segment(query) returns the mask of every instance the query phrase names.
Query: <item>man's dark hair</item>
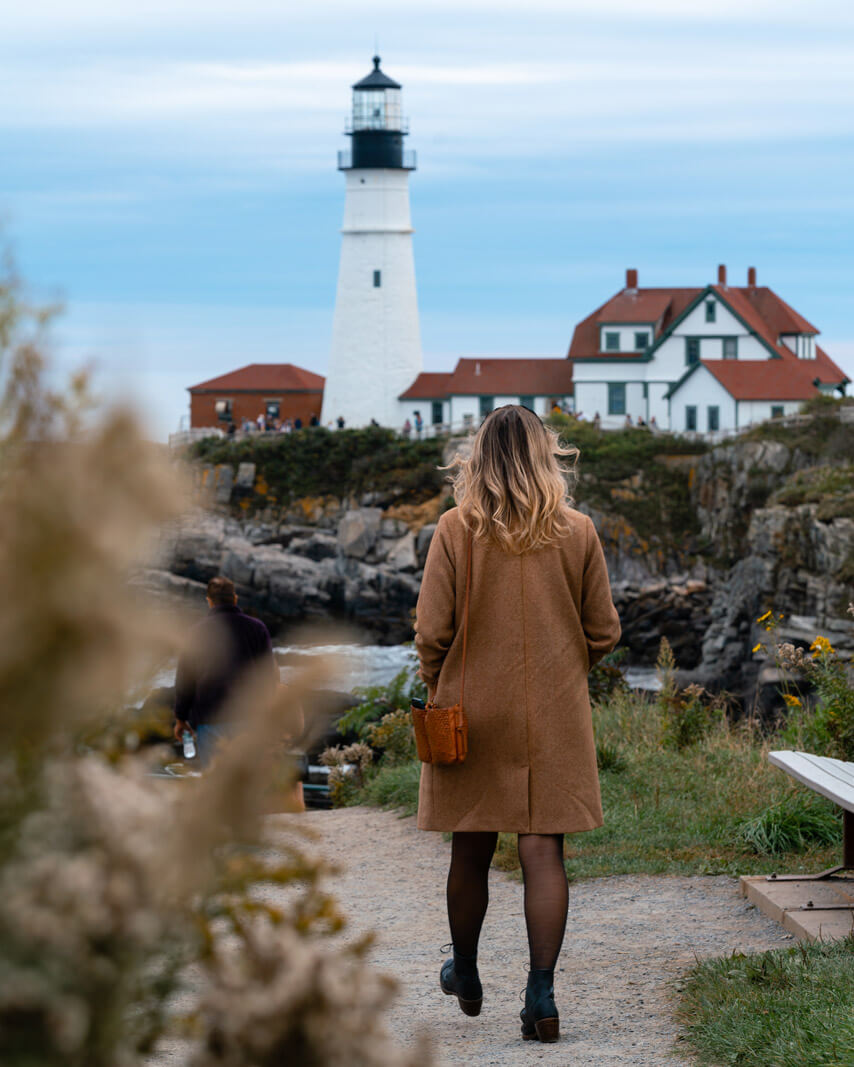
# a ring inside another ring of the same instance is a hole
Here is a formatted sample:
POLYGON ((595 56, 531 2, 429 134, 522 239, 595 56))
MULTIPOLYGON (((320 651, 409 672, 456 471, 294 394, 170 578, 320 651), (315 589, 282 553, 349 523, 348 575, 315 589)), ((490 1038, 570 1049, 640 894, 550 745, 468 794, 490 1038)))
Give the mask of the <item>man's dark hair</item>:
POLYGON ((230 606, 236 604, 236 593, 234 583, 228 578, 222 576, 218 576, 211 579, 207 586, 207 596, 214 606, 230 606))

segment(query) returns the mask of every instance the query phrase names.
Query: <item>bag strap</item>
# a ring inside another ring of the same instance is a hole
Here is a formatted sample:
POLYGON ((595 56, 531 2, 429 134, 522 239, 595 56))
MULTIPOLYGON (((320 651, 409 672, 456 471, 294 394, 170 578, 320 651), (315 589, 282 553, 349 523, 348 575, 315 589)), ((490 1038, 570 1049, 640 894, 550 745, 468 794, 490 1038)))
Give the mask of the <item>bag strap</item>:
POLYGON ((463 624, 463 642, 460 697, 459 703, 462 709, 463 702, 467 651, 467 640, 472 560, 472 547, 473 535, 469 531, 467 542, 467 558, 463 624))

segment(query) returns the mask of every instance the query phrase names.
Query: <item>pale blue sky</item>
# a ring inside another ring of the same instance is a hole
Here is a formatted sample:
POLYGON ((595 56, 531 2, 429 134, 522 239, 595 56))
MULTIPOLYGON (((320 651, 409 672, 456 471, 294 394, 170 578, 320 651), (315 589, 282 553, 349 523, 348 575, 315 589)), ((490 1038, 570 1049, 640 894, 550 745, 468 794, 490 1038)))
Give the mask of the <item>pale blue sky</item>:
POLYGON ((35 1, 5 17, 0 52, 0 208, 24 273, 41 296, 64 295, 69 311, 56 329, 56 353, 63 364, 95 359, 103 393, 134 395, 159 438, 175 427, 187 407, 185 386, 251 361, 289 361, 325 372, 335 289, 344 179, 334 168, 352 83, 368 71, 376 38, 386 71, 404 84, 404 103, 419 161, 411 186, 425 368, 450 368, 459 355, 565 355, 574 324, 621 286, 626 266, 638 267, 642 285, 700 285, 713 280, 720 261, 740 285, 749 267, 822 330, 821 342, 854 379, 854 182, 854 8, 841 0, 717 0, 714 5, 688 5, 682 0, 492 0, 304 4, 213 0, 35 1))

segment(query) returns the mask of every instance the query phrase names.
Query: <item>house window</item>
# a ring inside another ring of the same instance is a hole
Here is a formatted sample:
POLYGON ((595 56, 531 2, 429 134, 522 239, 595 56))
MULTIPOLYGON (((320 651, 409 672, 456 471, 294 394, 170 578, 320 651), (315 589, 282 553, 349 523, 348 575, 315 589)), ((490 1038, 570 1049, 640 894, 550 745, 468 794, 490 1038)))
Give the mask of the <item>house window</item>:
POLYGON ((771 405, 771 418, 781 418, 784 414, 784 405, 771 405))
POLYGON ((218 419, 222 421, 231 422, 233 411, 233 400, 224 398, 215 401, 215 411, 218 419))
POLYGON ((433 401, 431 407, 431 422, 433 426, 440 425, 444 422, 443 413, 443 405, 442 401, 433 401))
POLYGON ((648 340, 649 336, 648 332, 645 331, 641 332, 635 332, 634 338, 635 342, 635 351, 641 351, 645 350, 648 344, 648 340))
POLYGON ((280 414, 280 401, 279 399, 265 401, 265 409, 266 419, 268 422, 273 422, 279 418, 280 414))
POLYGON ((494 396, 480 396, 479 401, 479 413, 481 419, 485 418, 494 408, 494 396))
POLYGON ((620 334, 616 331, 605 331, 605 351, 620 351, 620 334))
POLYGON ((712 300, 708 300, 705 305, 705 321, 708 323, 714 323, 716 320, 716 303, 712 300))
POLYGON ((685 409, 685 425, 686 431, 697 431, 697 407, 694 405, 687 405, 685 409))
POLYGON ((378 289, 381 285, 381 270, 373 270, 373 287, 378 289))
POLYGON ((707 430, 710 432, 716 432, 720 429, 719 408, 716 404, 715 406, 707 406, 707 430))
POLYGON ((527 408, 533 412, 535 409, 535 396, 527 395, 525 396, 520 396, 519 401, 520 406, 527 408))
POLYGON ((723 340, 723 359, 738 359, 738 337, 725 337, 723 340))
POLYGON ((698 363, 700 358, 700 339, 697 337, 686 337, 685 359, 686 365, 694 365, 698 363))
POLYGON ((626 411, 626 383, 608 383, 608 415, 625 415, 626 411))

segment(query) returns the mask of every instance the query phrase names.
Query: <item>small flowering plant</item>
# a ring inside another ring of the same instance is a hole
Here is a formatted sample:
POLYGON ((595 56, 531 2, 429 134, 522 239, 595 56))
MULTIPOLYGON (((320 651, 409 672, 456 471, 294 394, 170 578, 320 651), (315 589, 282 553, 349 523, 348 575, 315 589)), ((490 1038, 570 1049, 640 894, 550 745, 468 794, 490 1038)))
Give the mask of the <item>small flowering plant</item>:
POLYGON ((777 644, 775 651, 776 664, 791 674, 798 675, 812 686, 816 698, 808 706, 800 695, 787 691, 782 694, 790 713, 789 719, 781 734, 785 742, 802 749, 848 761, 854 760, 854 688, 851 683, 849 671, 851 665, 838 654, 827 637, 818 635, 807 650, 788 643, 777 644))

